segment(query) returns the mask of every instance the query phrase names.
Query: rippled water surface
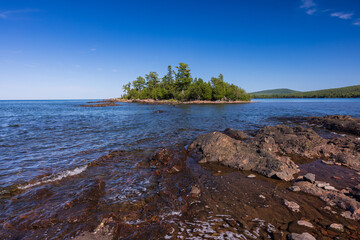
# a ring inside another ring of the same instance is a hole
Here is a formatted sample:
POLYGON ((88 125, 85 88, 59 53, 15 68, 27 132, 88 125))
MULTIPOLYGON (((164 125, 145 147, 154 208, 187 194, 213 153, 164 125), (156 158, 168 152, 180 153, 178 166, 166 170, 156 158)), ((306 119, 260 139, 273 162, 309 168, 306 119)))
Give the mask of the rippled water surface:
POLYGON ((127 103, 122 103, 117 107, 93 108, 77 107, 85 102, 85 100, 19 101, 0 101, 0 197, 16 189, 23 191, 19 193, 20 199, 23 194, 28 200, 26 207, 17 205, 9 196, 1 197, 2 201, 0 222, 14 220, 16 215, 35 209, 43 214, 69 199, 92 184, 96 180, 101 179, 105 185, 105 194, 102 199, 103 205, 126 200, 147 194, 151 169, 142 168, 137 164, 146 159, 157 149, 178 145, 185 146, 199 134, 224 129, 228 127, 248 131, 255 130, 263 126, 277 123, 273 117, 316 116, 339 114, 348 114, 354 117, 360 117, 360 99, 280 99, 263 100, 259 99, 250 104, 186 105, 173 106, 163 105, 146 105, 127 103), (45 203, 40 203, 27 196, 32 191, 38 191, 45 187, 50 191, 49 196, 55 196, 45 203), (100 158, 113 150, 120 150, 125 153, 115 159, 100 158), (157 110, 164 111, 157 114, 157 110))

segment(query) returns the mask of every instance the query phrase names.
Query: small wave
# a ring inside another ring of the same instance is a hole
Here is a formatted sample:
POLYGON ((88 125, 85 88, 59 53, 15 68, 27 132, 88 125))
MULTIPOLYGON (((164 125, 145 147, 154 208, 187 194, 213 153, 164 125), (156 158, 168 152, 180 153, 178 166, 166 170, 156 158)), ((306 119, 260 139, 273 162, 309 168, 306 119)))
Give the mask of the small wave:
POLYGON ((58 174, 52 176, 46 177, 37 182, 29 184, 27 184, 22 186, 18 186, 18 189, 24 190, 25 189, 40 185, 41 184, 53 182, 60 180, 64 178, 74 176, 79 174, 83 172, 87 169, 87 165, 79 167, 78 167, 72 170, 67 170, 58 174))

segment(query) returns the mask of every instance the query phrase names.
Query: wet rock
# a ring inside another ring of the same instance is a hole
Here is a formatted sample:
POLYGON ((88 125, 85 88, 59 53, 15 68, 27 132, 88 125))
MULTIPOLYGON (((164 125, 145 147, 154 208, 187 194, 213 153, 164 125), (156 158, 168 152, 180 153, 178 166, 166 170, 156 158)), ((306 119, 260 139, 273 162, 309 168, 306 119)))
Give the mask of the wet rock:
POLYGON ((315 240, 317 239, 310 234, 306 232, 301 234, 294 233, 290 234, 289 237, 290 240, 315 240))
POLYGON ((331 186, 325 186, 323 187, 325 190, 334 191, 336 190, 335 187, 331 186))
POLYGON ((352 191, 348 192, 356 199, 360 202, 360 184, 357 185, 350 190, 352 191))
POLYGON ((300 212, 300 207, 296 202, 285 200, 287 199, 284 199, 283 204, 291 210, 291 211, 296 212, 300 212))
POLYGON ((325 182, 319 181, 315 181, 316 186, 320 188, 323 188, 330 185, 330 184, 325 182))
POLYGON ((158 110, 153 113, 164 113, 164 111, 160 110, 158 110))
POLYGON ((331 151, 333 147, 327 144, 326 140, 319 136, 314 130, 298 126, 296 127, 291 127, 284 125, 278 125, 276 126, 267 126, 259 130, 255 137, 259 144, 262 148, 269 149, 273 152, 288 156, 294 155, 305 158, 310 159, 318 158, 324 155, 329 156, 331 151))
POLYGON ((315 174, 310 173, 306 173, 308 174, 304 175, 304 180, 308 181, 312 183, 316 182, 315 181, 315 174))
MULTIPOLYGON (((329 139, 325 139, 318 135, 314 130, 298 126, 296 127, 291 127, 283 125, 268 126, 259 130, 253 138, 248 138, 246 134, 240 131, 227 128, 224 133, 216 132, 199 136, 190 146, 188 150, 197 152, 200 157, 199 163, 214 162, 220 163, 226 166, 237 168, 243 170, 252 170, 268 177, 276 177, 280 179, 288 181, 293 179, 293 174, 298 172, 296 164, 293 161, 297 163, 305 163, 314 159, 322 158, 329 162, 350 167, 356 170, 360 170, 360 141, 350 137, 329 139)), ((309 174, 309 181, 314 182, 316 177, 309 174)))
POLYGON ((345 211, 341 213, 341 217, 342 216, 345 218, 353 220, 355 219, 350 211, 345 211))
POLYGON ((295 183, 295 185, 299 187, 302 191, 319 197, 330 205, 336 205, 341 208, 350 212, 346 215, 348 215, 348 218, 360 219, 360 202, 356 201, 356 199, 350 197, 339 191, 335 190, 328 190, 317 187, 315 184, 312 184, 306 181, 300 181, 295 183))
POLYGON ((200 188, 196 187, 197 186, 192 186, 191 189, 190 195, 191 194, 194 196, 198 196, 199 195, 201 191, 200 188))
POLYGON ((223 133, 227 135, 232 138, 236 139, 237 140, 241 140, 249 138, 249 136, 245 133, 239 130, 237 130, 230 128, 226 128, 223 133))
POLYGON ((295 192, 299 192, 301 189, 297 186, 292 186, 288 188, 289 190, 295 192))
POLYGON ((329 165, 334 165, 334 162, 332 161, 321 160, 322 163, 329 165))
POLYGON ((352 118, 351 116, 345 115, 327 115, 329 116, 319 117, 309 117, 307 120, 311 123, 319 125, 329 130, 344 132, 360 136, 360 119, 358 118, 352 118))
POLYGON ((345 136, 347 137, 336 138, 329 140, 327 144, 333 146, 333 149, 330 155, 331 160, 334 161, 334 164, 347 166, 358 171, 360 170, 360 141, 357 140, 353 137, 345 136))
POLYGON ((329 229, 334 230, 339 232, 343 232, 344 230, 344 228, 342 224, 332 223, 329 227, 329 229))
POLYGON ((329 140, 321 137, 314 130, 301 127, 291 127, 283 125, 277 125, 279 126, 264 127, 256 134, 255 139, 260 148, 286 156, 290 156, 293 160, 304 161, 304 159, 315 159, 320 158, 327 159, 325 163, 332 163, 340 165, 344 165, 356 170, 360 171, 360 142, 356 138, 347 136, 348 137, 334 138, 329 140))
POLYGON ((189 146, 188 150, 200 157, 200 162, 203 163, 207 162, 210 163, 220 163, 224 165, 242 170, 251 170, 268 177, 275 177, 287 181, 292 180, 295 173, 299 172, 297 165, 287 157, 280 157, 275 154, 259 148, 252 142, 248 143, 236 140, 220 132, 215 132, 207 134, 201 135, 195 139, 193 143, 189 146))
POLYGON ((117 106, 122 106, 118 104, 117 104, 114 102, 102 102, 104 103, 90 104, 84 104, 79 106, 82 107, 110 107, 117 106))
POLYGON ((294 221, 290 223, 287 230, 288 232, 297 233, 302 233, 310 230, 314 228, 314 227, 310 222, 303 220, 297 220, 299 221, 294 221))
POLYGON ((304 226, 309 228, 313 228, 314 227, 313 224, 307 221, 303 220, 299 220, 298 222, 297 220, 297 224, 301 226, 304 226))

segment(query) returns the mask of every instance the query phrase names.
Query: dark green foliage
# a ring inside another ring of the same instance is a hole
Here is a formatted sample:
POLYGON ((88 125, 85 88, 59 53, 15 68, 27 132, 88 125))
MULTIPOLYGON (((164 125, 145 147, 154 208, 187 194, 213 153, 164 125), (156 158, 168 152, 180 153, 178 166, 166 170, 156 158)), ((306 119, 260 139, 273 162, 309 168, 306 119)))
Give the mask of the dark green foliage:
POLYGON ((287 94, 281 93, 283 94, 258 94, 252 95, 252 97, 257 98, 360 98, 360 84, 355 86, 346 87, 340 88, 328 89, 315 91, 301 92, 285 93, 287 94))
POLYGON ((217 100, 218 99, 223 100, 227 100, 225 99, 226 91, 226 84, 223 79, 223 75, 221 73, 218 78, 212 77, 211 80, 212 85, 213 89, 213 100, 217 100))
POLYGON ((191 72, 190 74, 190 69, 187 64, 183 63, 179 63, 179 66, 175 67, 179 70, 178 71, 175 76, 175 83, 176 89, 180 92, 184 91, 188 89, 192 81, 191 72))
POLYGON ((253 96, 254 95, 266 95, 283 94, 291 94, 299 92, 297 91, 285 88, 281 88, 279 89, 274 89, 261 91, 249 93, 253 96))
POLYGON ((194 82, 191 84, 188 93, 188 100, 211 100, 212 98, 212 89, 211 84, 203 81, 203 79, 199 78, 200 79, 195 78, 194 82))
POLYGON ((130 99, 147 99, 166 100, 170 99, 185 100, 234 100, 232 101, 238 100, 249 101, 251 96, 242 89, 233 84, 226 83, 221 73, 218 78, 213 77, 209 83, 200 78, 193 79, 191 75, 189 66, 184 63, 180 63, 177 67, 177 72, 172 70, 171 66, 168 66, 168 73, 160 80, 156 72, 151 72, 145 75, 145 78, 140 76, 134 81, 123 86, 125 93, 125 98, 130 99))

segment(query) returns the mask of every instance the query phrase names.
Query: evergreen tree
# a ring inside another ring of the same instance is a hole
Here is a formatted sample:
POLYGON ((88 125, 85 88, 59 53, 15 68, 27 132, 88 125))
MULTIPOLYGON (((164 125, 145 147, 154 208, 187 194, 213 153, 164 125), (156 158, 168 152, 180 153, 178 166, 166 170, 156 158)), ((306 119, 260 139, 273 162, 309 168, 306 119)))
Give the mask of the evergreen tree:
POLYGON ((123 89, 126 95, 129 94, 131 87, 131 83, 130 82, 127 84, 123 85, 123 89))
POLYGON ((179 66, 175 67, 179 70, 178 71, 176 75, 175 84, 178 91, 180 92, 184 91, 188 89, 192 81, 191 72, 190 74, 190 69, 188 66, 188 64, 183 63, 179 63, 179 66))
POLYGON ((136 80, 134 80, 132 84, 135 89, 139 91, 143 90, 145 86, 145 79, 143 77, 139 76, 136 80))
POLYGON ((147 87, 151 89, 153 89, 157 87, 159 82, 158 74, 155 72, 150 72, 150 73, 145 75, 147 87))
POLYGON ((187 64, 181 62, 177 68, 179 72, 175 73, 169 64, 167 74, 160 80, 156 72, 151 72, 145 75, 145 78, 140 76, 131 83, 125 84, 123 88, 125 92, 125 98, 132 99, 171 99, 175 98, 179 100, 250 100, 250 95, 248 94, 242 89, 233 84, 226 83, 222 74, 217 77, 213 77, 210 82, 205 82, 203 79, 199 78, 192 79, 190 69, 187 64))
POLYGON ((223 75, 221 73, 218 78, 212 77, 211 79, 213 90, 213 100, 221 100, 225 98, 226 92, 226 85, 223 79, 223 75))

